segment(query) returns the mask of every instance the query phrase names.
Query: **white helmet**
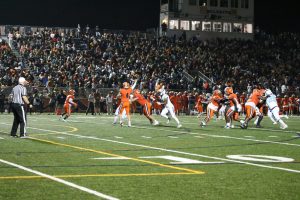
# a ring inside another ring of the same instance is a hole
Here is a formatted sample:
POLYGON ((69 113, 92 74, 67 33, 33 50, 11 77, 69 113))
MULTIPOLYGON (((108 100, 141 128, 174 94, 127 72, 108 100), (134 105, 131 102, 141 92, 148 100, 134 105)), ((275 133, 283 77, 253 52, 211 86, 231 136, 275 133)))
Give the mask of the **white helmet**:
POLYGON ((269 89, 268 88, 265 92, 266 97, 267 96, 271 96, 273 94, 271 90, 269 89))

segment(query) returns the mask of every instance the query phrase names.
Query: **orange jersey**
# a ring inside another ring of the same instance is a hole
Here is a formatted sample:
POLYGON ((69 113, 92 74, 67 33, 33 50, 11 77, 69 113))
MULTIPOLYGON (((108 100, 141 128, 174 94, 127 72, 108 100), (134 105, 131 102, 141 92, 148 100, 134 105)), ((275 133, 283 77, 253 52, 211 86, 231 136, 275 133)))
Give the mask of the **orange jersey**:
MULTIPOLYGON (((221 100, 221 97, 218 95, 213 95, 210 101, 211 101, 212 104, 218 107, 219 107, 219 100, 221 100)), ((230 99, 230 96, 229 97, 230 99)))
POLYGON ((149 103, 142 94, 138 93, 136 93, 135 96, 135 98, 138 98, 136 100, 139 104, 143 106, 144 105, 148 102, 149 103))
POLYGON ((280 97, 277 97, 276 100, 279 108, 281 108, 281 105, 282 101, 280 97))
POLYGON ((74 101, 74 96, 72 95, 68 95, 66 98, 64 105, 66 106, 70 106, 74 104, 73 99, 74 101))
POLYGON ((132 89, 130 88, 123 88, 121 89, 120 90, 121 98, 121 102, 129 102, 129 97, 132 92, 132 89))
POLYGON ((253 92, 250 96, 247 102, 252 102, 257 106, 259 103, 261 94, 260 94, 259 90, 253 90, 253 92))
POLYGON ((296 104, 296 99, 294 97, 290 97, 289 100, 289 104, 296 104))
POLYGON ((233 106, 239 103, 238 100, 237 95, 233 93, 231 94, 230 94, 228 98, 230 103, 230 106, 233 106))
POLYGON ((286 97, 282 99, 282 104, 283 106, 287 106, 289 103, 289 99, 290 98, 286 97))
POLYGON ((171 101, 173 105, 177 104, 177 100, 175 95, 170 95, 169 98, 170 96, 170 101, 171 101))

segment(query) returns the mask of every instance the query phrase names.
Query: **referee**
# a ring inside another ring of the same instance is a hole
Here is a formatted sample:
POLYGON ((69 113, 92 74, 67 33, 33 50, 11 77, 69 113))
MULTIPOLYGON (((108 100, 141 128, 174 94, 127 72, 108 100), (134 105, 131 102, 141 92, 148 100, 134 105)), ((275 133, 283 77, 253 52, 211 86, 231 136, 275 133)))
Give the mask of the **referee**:
POLYGON ((20 138, 25 138, 26 136, 26 115, 24 107, 24 104, 28 104, 31 109, 32 107, 27 97, 27 90, 25 87, 28 83, 25 79, 24 77, 20 77, 18 81, 19 83, 18 85, 14 87, 11 94, 13 95, 12 106, 12 111, 14 115, 14 119, 13 124, 11 131, 11 136, 14 137, 18 137, 16 133, 17 133, 18 127, 20 124, 20 138))

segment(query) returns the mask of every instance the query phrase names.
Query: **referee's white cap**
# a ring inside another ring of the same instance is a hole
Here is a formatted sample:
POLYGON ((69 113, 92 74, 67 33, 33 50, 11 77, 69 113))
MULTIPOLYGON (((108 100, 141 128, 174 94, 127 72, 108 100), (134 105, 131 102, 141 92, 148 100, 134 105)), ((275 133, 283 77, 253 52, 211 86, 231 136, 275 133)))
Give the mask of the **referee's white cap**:
POLYGON ((27 83, 26 79, 24 77, 20 77, 18 80, 19 84, 24 85, 27 83))

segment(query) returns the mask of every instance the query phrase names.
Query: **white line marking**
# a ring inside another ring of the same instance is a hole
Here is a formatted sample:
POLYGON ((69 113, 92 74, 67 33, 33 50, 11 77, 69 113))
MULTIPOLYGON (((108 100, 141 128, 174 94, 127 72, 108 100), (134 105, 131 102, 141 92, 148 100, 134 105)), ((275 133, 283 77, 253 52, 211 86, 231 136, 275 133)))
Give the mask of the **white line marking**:
POLYGON ((170 130, 155 128, 144 127, 132 126, 133 128, 144 129, 160 131, 169 132, 179 133, 183 133, 197 135, 210 137, 217 138, 221 138, 230 139, 241 140, 250 141, 259 142, 275 144, 285 145, 292 146, 296 146, 300 147, 300 144, 287 143, 271 141, 266 140, 262 140, 246 138, 242 138, 229 136, 219 135, 206 134, 202 133, 198 133, 184 132, 180 131, 170 130))
POLYGON ((152 137, 145 136, 141 136, 142 138, 151 139, 152 137))
POLYGON ((193 136, 196 138, 203 138, 205 137, 199 136, 193 136))
POLYGON ((278 138, 278 136, 267 136, 270 138, 278 138))
POLYGON ((123 139, 123 137, 115 136, 114 137, 114 138, 119 139, 123 139))
POLYGON ((81 186, 75 184, 64 180, 59 178, 57 178, 47 174, 34 170, 28 168, 11 162, 0 159, 0 162, 4 163, 8 165, 13 166, 15 167, 31 173, 38 175, 51 180, 61 183, 66 185, 80 190, 94 195, 100 197, 104 199, 111 200, 118 200, 118 199, 96 191, 85 187, 81 186))
POLYGON ((0 139, 5 139, 1 137, 0 137, 0 139))
POLYGON ((177 139, 179 137, 172 136, 168 136, 168 137, 173 139, 177 139))
MULTIPOLYGON (((126 145, 139 147, 151 149, 168 152, 186 155, 205 158, 218 160, 236 163, 243 164, 260 167, 264 168, 275 169, 290 172, 296 173, 300 173, 300 171, 286 168, 276 167, 266 165, 258 164, 247 162, 234 160, 216 157, 197 154, 185 152, 174 150, 167 149, 138 144, 124 142, 107 139, 99 138, 92 136, 85 136, 72 134, 64 132, 55 131, 43 129, 35 128, 31 127, 29 128, 34 129, 42 131, 52 132, 59 133, 65 135, 73 136, 82 138, 86 138, 96 140, 104 141, 114 143, 122 144, 126 145)), ((248 139, 251 140, 253 139, 248 139)))
POLYGON ((63 139, 64 141, 65 137, 58 137, 56 138, 63 139))
MULTIPOLYGON (((144 129, 159 131, 169 132, 180 133, 184 133, 188 134, 205 136, 209 137, 218 138, 232 139, 239 140, 251 141, 258 142, 266 143, 283 145, 294 146, 300 147, 300 144, 287 143, 281 142, 270 141, 266 140, 262 140, 246 138, 242 138, 229 136, 219 135, 206 134, 200 133, 187 132, 170 130, 166 129, 153 128, 145 127, 132 126, 133 128, 144 129)), ((31 127, 26 127, 29 128, 42 131, 50 131, 48 130, 31 127)), ((62 132, 50 130, 52 132, 57 133, 64 134, 66 133, 62 132)), ((11 126, 11 124, 1 123, 0 124, 11 126)), ((294 136, 292 137, 299 138, 300 138, 300 136, 294 136)), ((300 132, 293 131, 295 132, 292 133, 299 133, 300 135, 300 132)), ((267 129, 265 130, 272 131, 271 129, 267 129)), ((77 137, 75 136, 81 137, 77 135, 73 135, 73 136, 77 137)), ((275 130, 274 130, 275 132, 277 131, 275 130)), ((92 123, 95 124, 97 123, 92 123)), ((281 131, 284 132, 286 131, 281 131)))
MULTIPOLYGON (((266 165, 252 163, 227 159, 222 158, 214 157, 198 154, 191 153, 172 150, 162 148, 154 147, 143 145, 130 143, 117 141, 106 139, 99 138, 91 136, 74 135, 69 133, 42 129, 30 127, 27 128, 43 131, 59 133, 65 135, 73 136, 83 138, 85 138, 97 140, 110 142, 115 143, 123 144, 131 146, 136 146, 146 148, 163 151, 193 156, 206 158, 230 162, 243 164, 260 167, 265 168, 275 169, 285 171, 296 173, 300 173, 300 171, 286 168, 268 166, 266 165)), ((217 137, 235 139, 241 140, 245 140, 261 142, 286 145, 296 146, 300 146, 300 145, 296 144, 284 143, 268 141, 250 139, 240 138, 231 137, 227 136, 215 136, 217 137)), ((201 135, 210 136, 212 135, 205 134, 199 134, 201 135)), ((174 132, 179 132, 177 131, 171 131, 174 132)), ((154 130, 158 130, 160 129, 156 129, 154 130)), ((165 130, 163 131, 167 131, 169 130, 165 130)), ((3 124, 5 123, 0 123, 3 124)), ((9 124, 4 124, 7 125, 9 124)), ((143 128, 146 129, 148 128, 143 128)))

